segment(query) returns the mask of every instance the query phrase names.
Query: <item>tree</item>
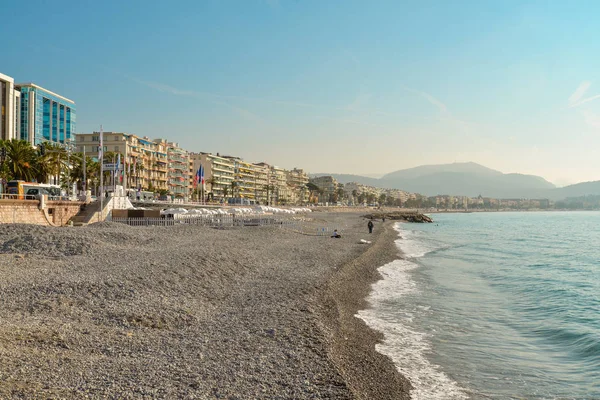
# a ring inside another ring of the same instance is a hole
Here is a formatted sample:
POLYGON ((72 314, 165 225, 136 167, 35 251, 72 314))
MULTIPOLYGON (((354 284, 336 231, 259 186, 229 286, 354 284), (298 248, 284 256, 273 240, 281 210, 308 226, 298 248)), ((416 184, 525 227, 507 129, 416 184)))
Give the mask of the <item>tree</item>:
POLYGON ((271 195, 275 190, 276 189, 274 185, 270 184, 266 184, 268 185, 264 185, 263 188, 266 192, 266 197, 267 205, 271 205, 271 195))
POLYGON ((360 204, 364 204, 367 198, 367 197, 366 193, 363 192, 358 195, 358 203, 360 204))
POLYGON ((310 182, 306 185, 309 191, 309 202, 316 203, 318 202, 318 196, 323 193, 322 189, 320 188, 315 184, 311 182, 310 182))
POLYGON ((215 175, 210 175, 212 176, 205 181, 205 182, 210 185, 210 190, 207 196, 207 198, 211 198, 214 199, 214 186, 218 183, 217 179, 215 175))
MULTIPOLYGON (((239 187, 239 183, 236 181, 232 181, 231 183, 231 187, 232 197, 235 197, 236 195, 236 187, 237 189, 239 187)), ((238 193, 239 195, 239 190, 238 193)))
POLYGON ((352 190, 352 196, 353 204, 357 202, 357 199, 358 193, 357 189, 353 189, 355 190, 352 190))
MULTIPOLYGON (((67 154, 65 149, 57 143, 45 142, 43 144, 45 148, 45 155, 40 156, 40 163, 49 176, 54 176, 54 184, 60 184, 61 182, 60 178, 65 167, 67 167, 67 154)), ((43 181, 47 181, 47 176, 43 181)))
POLYGON ((385 205, 387 196, 385 195, 387 194, 382 193, 379 197, 378 201, 380 206, 385 205))
POLYGON ((29 142, 22 140, 12 140, 3 142, 7 152, 7 156, 5 162, 7 170, 8 180, 12 179, 30 181, 34 180, 36 176, 35 163, 36 165, 36 154, 29 142))
POLYGON ((336 192, 337 196, 336 201, 343 201, 345 198, 345 193, 344 189, 340 188, 338 188, 336 192))

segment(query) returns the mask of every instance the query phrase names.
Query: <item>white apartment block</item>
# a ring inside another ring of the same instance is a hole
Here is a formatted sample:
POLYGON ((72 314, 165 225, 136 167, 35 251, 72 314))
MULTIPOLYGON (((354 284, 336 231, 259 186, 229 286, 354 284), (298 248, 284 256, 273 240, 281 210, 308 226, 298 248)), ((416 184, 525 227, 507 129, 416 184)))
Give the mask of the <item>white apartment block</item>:
POLYGON ((4 140, 21 139, 20 127, 21 125, 21 108, 20 91, 15 89, 14 80, 13 78, 0 73, 0 139, 4 140))

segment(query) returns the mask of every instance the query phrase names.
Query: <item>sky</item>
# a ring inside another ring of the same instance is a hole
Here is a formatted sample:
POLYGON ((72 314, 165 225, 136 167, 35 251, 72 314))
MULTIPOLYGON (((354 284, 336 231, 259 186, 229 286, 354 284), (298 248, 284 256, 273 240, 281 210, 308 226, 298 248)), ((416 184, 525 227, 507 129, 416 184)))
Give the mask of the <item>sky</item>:
POLYGON ((6 2, 2 8, 0 72, 15 78, 15 82, 32 82, 74 100, 77 105, 77 132, 114 131, 172 140, 189 150, 235 155, 252 162, 264 161, 286 168, 300 167, 310 172, 381 174, 421 165, 472 161, 508 173, 515 172, 539 175, 558 185, 600 179, 600 33, 596 16, 600 15, 600 1, 461 1, 247 0, 99 1, 79 0, 51 1, 33 0, 6 2))

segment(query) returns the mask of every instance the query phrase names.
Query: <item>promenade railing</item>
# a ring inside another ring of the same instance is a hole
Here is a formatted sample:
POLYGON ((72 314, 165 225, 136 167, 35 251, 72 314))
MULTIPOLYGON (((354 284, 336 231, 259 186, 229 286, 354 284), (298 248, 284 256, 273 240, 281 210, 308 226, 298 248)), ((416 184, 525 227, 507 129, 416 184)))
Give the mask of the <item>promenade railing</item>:
POLYGON ((326 226, 322 224, 309 222, 282 217, 272 216, 261 216, 225 214, 227 215, 201 215, 192 217, 176 218, 112 218, 113 222, 125 224, 131 226, 168 226, 191 225, 205 226, 215 228, 229 228, 259 226, 275 226, 296 233, 312 236, 331 236, 336 229, 343 234, 343 227, 337 226, 326 226))
POLYGON ((225 215, 202 215, 193 217, 177 218, 112 218, 113 222, 121 223, 133 226, 165 226, 188 225, 195 225, 212 227, 217 228, 240 227, 251 226, 264 226, 275 225, 279 226, 287 224, 288 221, 278 219, 271 216, 225 215))

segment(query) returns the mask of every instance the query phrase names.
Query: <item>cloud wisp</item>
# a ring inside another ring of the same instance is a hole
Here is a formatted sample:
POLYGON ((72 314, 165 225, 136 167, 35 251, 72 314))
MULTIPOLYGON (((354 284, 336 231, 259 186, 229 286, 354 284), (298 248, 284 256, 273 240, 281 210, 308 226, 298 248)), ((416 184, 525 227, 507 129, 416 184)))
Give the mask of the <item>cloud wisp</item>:
POLYGON ((591 81, 584 81, 580 83, 580 84, 570 97, 569 96, 568 102, 571 106, 579 102, 591 85, 591 81))
POLYGON ((575 108, 600 98, 600 95, 596 95, 584 98, 583 97, 591 86, 591 81, 583 81, 568 99, 568 108, 575 108))
POLYGON ((438 108, 439 112, 443 115, 451 115, 447 107, 443 102, 436 98, 432 95, 426 92, 409 88, 408 87, 404 87, 405 90, 418 95, 423 98, 427 100, 429 103, 438 108))

